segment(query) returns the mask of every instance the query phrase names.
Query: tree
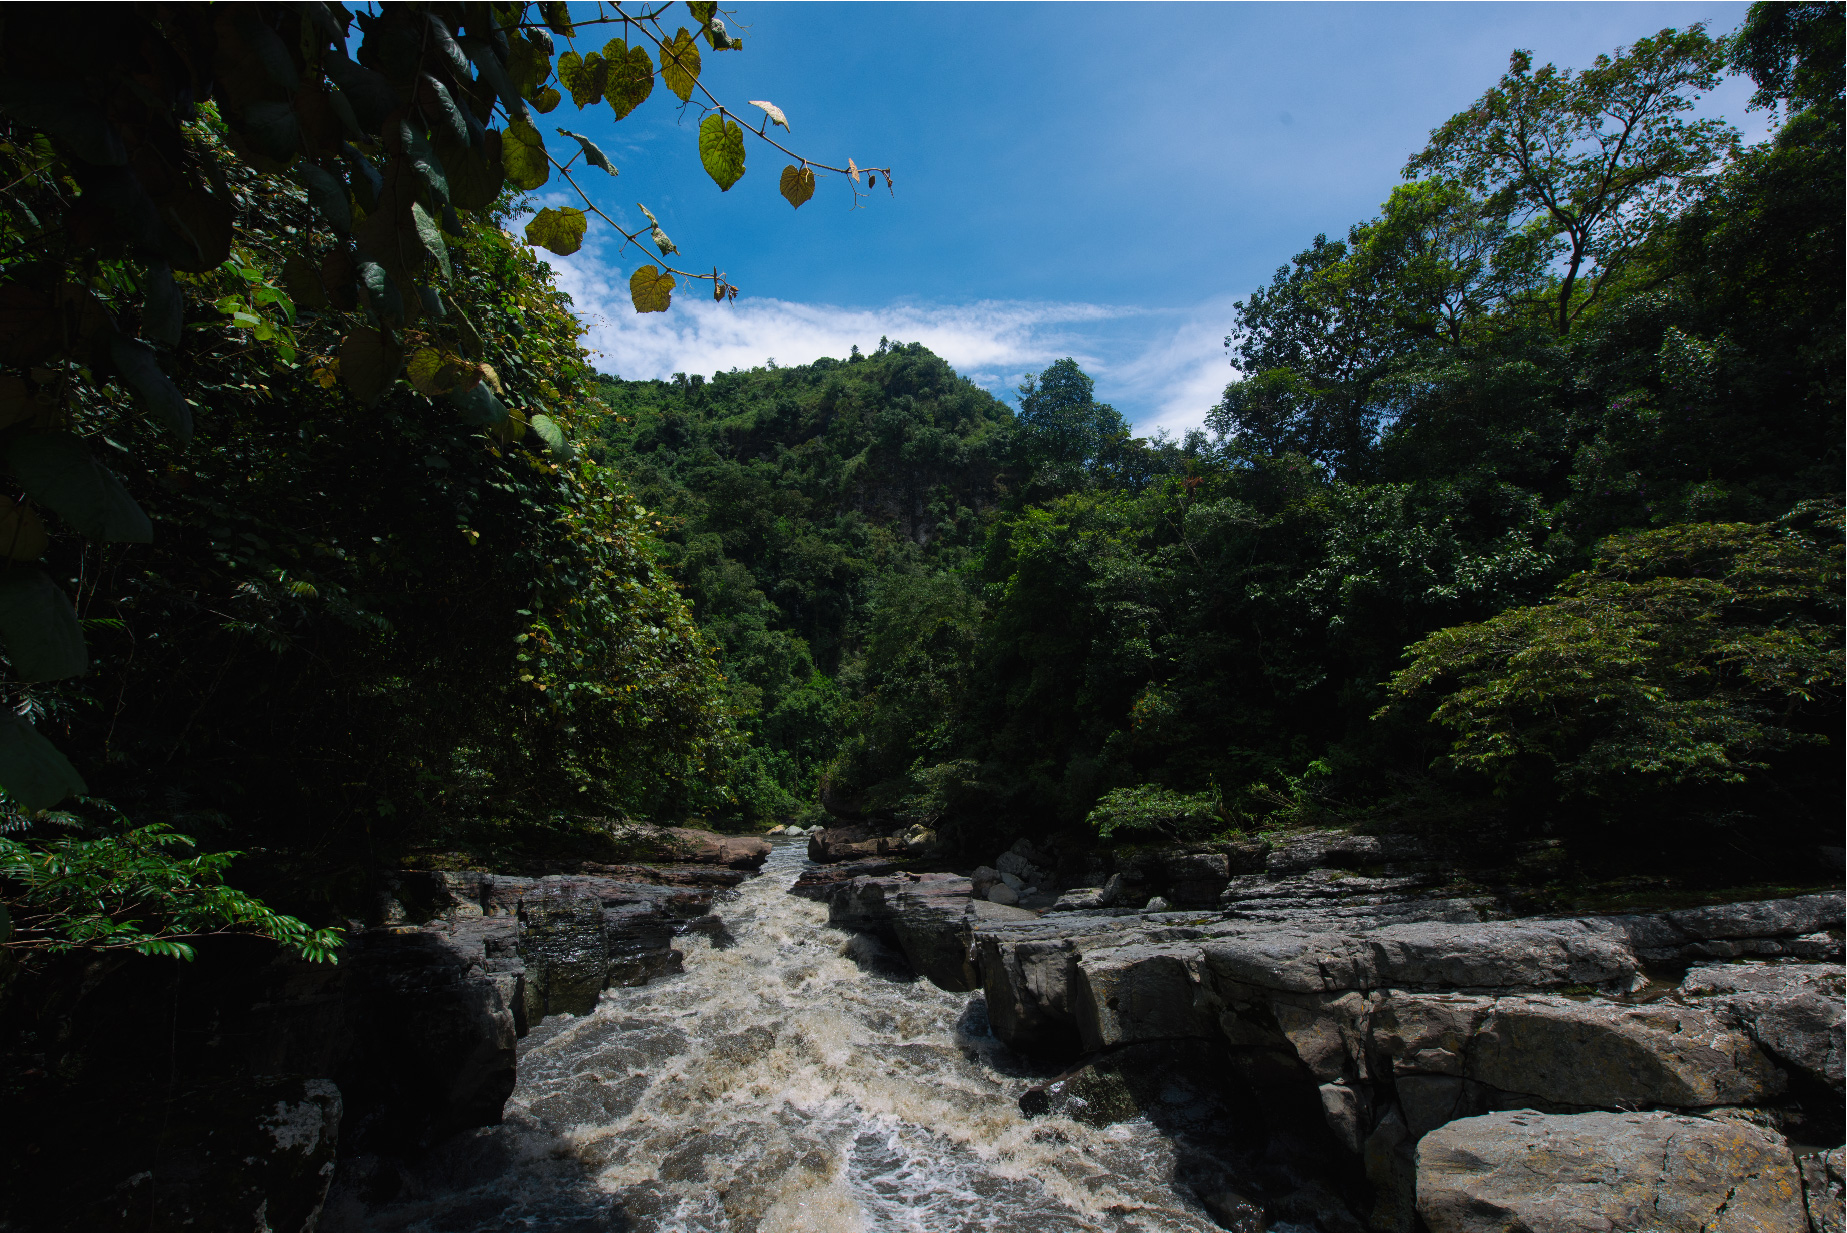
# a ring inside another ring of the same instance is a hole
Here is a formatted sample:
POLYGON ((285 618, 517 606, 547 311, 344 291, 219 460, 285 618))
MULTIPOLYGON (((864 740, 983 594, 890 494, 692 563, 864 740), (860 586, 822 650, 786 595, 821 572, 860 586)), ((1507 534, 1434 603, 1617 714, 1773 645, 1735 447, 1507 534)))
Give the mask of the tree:
POLYGON ((1099 462, 1112 442, 1127 434, 1127 425, 1113 407, 1094 400, 1094 381, 1069 357, 1056 361, 1037 376, 1028 376, 1019 388, 1018 422, 1029 466, 1046 469, 1060 483, 1068 483, 1099 462))
POLYGON ((1485 195, 1493 212, 1521 227, 1533 224, 1562 242, 1562 267, 1551 317, 1556 330, 1565 334, 1645 241, 1693 194, 1712 165, 1735 148, 1736 132, 1718 119, 1683 119, 1699 93, 1715 87, 1725 64, 1726 44, 1709 38, 1698 24, 1683 33, 1669 28, 1581 71, 1534 65, 1530 51, 1515 51, 1499 84, 1432 133, 1429 146, 1405 165, 1406 178, 1430 174, 1451 178, 1485 195))
POLYGON ((1838 0, 1803 0, 1794 3, 1759 0, 1750 10, 1745 23, 1733 40, 1732 65, 1752 77, 1759 87, 1751 106, 1769 108, 1783 101, 1793 112, 1830 103, 1840 105, 1847 71, 1843 66, 1844 11, 1838 0))

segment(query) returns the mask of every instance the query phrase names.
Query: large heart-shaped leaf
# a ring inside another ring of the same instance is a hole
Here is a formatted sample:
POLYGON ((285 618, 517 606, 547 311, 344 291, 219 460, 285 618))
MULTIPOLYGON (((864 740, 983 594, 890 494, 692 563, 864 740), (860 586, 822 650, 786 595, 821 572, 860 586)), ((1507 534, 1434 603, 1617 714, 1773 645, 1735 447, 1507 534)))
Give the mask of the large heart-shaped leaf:
POLYGON ((579 251, 587 228, 587 216, 583 210, 572 207, 555 208, 545 207, 526 226, 525 235, 528 242, 547 249, 559 255, 569 255, 579 251))
POLYGON ((728 191, 745 172, 745 151, 742 128, 720 111, 707 116, 701 124, 699 134, 699 149, 703 166, 722 191, 728 191))
POLYGON ((502 142, 502 164, 507 179, 520 189, 530 191, 542 186, 549 179, 549 163, 541 134, 530 122, 515 120, 508 124, 502 142))
POLYGON ((89 665, 84 639, 72 601, 41 568, 17 563, 0 572, 0 641, 17 678, 27 682, 61 680, 85 674, 89 665))
POLYGON ((23 719, 10 712, 0 712, 0 785, 20 808, 33 813, 50 808, 69 796, 86 794, 87 787, 67 758, 23 719))
POLYGON ((6 462, 28 495, 38 504, 55 512, 75 531, 90 538, 112 542, 153 542, 152 522, 118 481, 76 436, 61 432, 37 432, 20 435, 6 449, 6 462))
POLYGON ((183 443, 189 440, 192 433, 192 419, 189 406, 177 386, 160 368, 154 351, 143 342, 118 334, 110 340, 109 351, 111 359, 124 381, 139 397, 149 415, 173 433, 183 443))

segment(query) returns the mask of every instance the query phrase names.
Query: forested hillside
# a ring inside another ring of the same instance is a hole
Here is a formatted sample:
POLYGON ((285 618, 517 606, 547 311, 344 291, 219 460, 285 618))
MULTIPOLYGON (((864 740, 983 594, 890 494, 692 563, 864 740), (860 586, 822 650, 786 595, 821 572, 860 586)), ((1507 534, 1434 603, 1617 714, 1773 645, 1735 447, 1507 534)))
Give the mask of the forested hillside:
POLYGON ((1573 76, 1515 57, 1506 78, 1408 162, 1407 182, 1341 240, 1319 236, 1242 303, 1229 348, 1239 374, 1199 435, 1182 444, 1134 440, 1071 360, 1052 366, 1008 412, 914 344, 812 365, 603 387, 621 417, 604 431, 604 456, 648 495, 698 619, 719 647, 752 750, 732 778, 746 817, 792 816, 817 797, 838 816, 927 822, 968 844, 1052 831, 1174 838, 1318 819, 1559 838, 1617 866, 1723 858, 1733 876, 1773 878, 1839 830, 1842 353, 1839 8, 1760 9, 1738 42, 1667 31, 1573 76), (1781 126, 1756 148, 1684 108, 1727 69, 1754 73, 1781 126), (1507 155, 1519 124, 1553 126, 1550 162, 1507 155))

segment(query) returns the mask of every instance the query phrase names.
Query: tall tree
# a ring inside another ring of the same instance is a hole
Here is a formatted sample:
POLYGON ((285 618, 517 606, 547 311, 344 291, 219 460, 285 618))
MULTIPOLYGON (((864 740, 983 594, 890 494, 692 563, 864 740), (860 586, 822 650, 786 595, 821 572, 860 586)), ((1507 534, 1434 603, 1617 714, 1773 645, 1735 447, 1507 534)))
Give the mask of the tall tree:
POLYGON ((1562 268, 1552 315, 1556 330, 1567 332, 1648 237, 1679 210, 1715 163, 1735 148, 1737 133, 1720 119, 1685 119, 1699 94, 1716 86, 1726 62, 1726 43, 1709 38, 1698 24, 1684 32, 1666 29, 1579 72, 1547 64, 1535 70, 1531 51, 1516 51, 1502 80, 1467 109, 1433 131, 1430 145, 1406 164, 1406 177, 1433 174, 1451 177, 1487 196, 1494 210, 1519 225, 1535 224, 1562 242, 1562 268))

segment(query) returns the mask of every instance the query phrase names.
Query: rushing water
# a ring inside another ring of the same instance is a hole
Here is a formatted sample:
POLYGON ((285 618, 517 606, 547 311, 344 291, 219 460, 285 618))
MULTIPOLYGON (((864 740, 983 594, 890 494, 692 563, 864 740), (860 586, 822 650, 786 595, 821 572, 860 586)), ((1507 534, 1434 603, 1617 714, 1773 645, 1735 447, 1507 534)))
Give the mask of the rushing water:
POLYGON ((549 1018, 522 1043, 519 1080, 502 1126, 471 1132, 391 1180, 392 1201, 362 1213, 352 1197, 365 1183, 330 1204, 328 1225, 339 1229, 615 1231, 760 1233, 895 1230, 926 1233, 1209 1230, 1217 1227, 1175 1177, 1175 1147, 1145 1119, 1097 1129, 1059 1117, 1025 1118, 1017 1097, 1046 1072, 1014 1056, 988 1033, 981 995, 944 992, 917 978, 870 940, 826 927, 826 907, 786 893, 805 861, 800 844, 779 844, 761 872, 718 903, 732 937, 684 939, 685 973, 641 987, 608 991, 590 1016, 549 1018))

